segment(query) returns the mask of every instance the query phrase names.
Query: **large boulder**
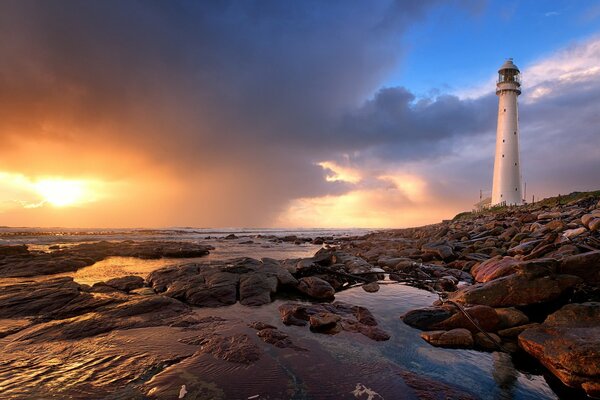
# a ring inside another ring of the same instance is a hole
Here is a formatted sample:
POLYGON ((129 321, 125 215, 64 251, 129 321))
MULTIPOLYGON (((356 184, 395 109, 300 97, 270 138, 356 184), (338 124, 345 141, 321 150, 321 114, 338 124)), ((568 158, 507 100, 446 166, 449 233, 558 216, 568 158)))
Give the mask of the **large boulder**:
POLYGON ((320 278, 313 276, 308 277, 300 278, 297 288, 300 291, 315 299, 330 299, 334 297, 335 291, 331 284, 324 280, 320 278))
POLYGON ((484 283, 479 283, 449 294, 450 299, 465 304, 479 304, 494 307, 504 307, 523 306, 548 302, 558 298, 581 282, 581 278, 571 275, 550 275, 542 276, 517 273, 484 283))
POLYGON ((244 305, 256 306, 271 303, 271 294, 276 292, 278 282, 276 277, 269 277, 261 273, 251 273, 240 276, 240 303, 244 305))
POLYGON ((581 277, 586 283, 598 285, 600 284, 600 250, 579 254, 564 258, 560 263, 558 269, 560 273, 574 275, 581 277))
MULTIPOLYGON (((499 318, 494 308, 483 305, 477 305, 466 308, 465 311, 469 316, 479 327, 485 331, 494 331, 498 328, 499 322, 499 318)), ((473 324, 469 318, 461 311, 457 311, 449 318, 433 325, 432 328, 436 329, 447 330, 458 328, 462 328, 467 329, 473 333, 479 332, 479 328, 473 324)))
POLYGON ((566 385, 571 387, 584 389, 590 397, 600 398, 600 303, 596 302, 578 304, 568 304, 556 312, 548 316, 544 323, 526 330, 519 335, 519 344, 523 349, 536 358, 566 385))

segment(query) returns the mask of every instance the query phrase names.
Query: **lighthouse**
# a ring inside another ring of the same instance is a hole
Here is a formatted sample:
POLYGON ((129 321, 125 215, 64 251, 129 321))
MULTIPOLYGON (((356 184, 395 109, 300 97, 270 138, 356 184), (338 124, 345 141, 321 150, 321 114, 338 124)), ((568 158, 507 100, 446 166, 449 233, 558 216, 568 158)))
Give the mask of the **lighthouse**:
POLYGON ((520 71, 510 58, 498 69, 499 76, 496 87, 496 94, 498 98, 498 115, 496 139, 496 144, 491 205, 505 204, 510 205, 519 205, 523 204, 519 148, 518 105, 517 98, 521 93, 520 71))

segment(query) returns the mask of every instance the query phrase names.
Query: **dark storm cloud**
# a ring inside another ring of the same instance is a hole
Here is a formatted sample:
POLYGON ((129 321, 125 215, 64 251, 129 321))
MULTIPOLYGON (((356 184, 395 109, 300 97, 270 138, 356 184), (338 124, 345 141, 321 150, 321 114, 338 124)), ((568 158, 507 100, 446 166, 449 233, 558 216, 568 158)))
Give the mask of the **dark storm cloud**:
MULTIPOLYGON (((333 144, 343 139, 335 131, 341 112, 355 107, 376 87, 400 56, 400 34, 423 14, 432 2, 394 2, 250 1, 180 2, 93 1, 49 2, 13 1, 0 4, 0 102, 1 110, 0 135, 7 152, 21 141, 24 131, 28 139, 83 143, 107 142, 144 151, 158 163, 169 164, 180 169, 192 182, 219 178, 228 190, 211 193, 213 197, 244 198, 253 209, 251 221, 238 207, 230 207, 234 223, 259 224, 293 198, 340 192, 344 185, 324 182, 324 170, 313 164, 339 151, 333 144)), ((205 195, 197 186, 189 192, 205 195)), ((219 223, 216 217, 206 223, 219 223)))
POLYGON ((451 95, 443 95, 433 99, 423 99, 416 101, 415 96, 403 87, 381 89, 373 98, 351 114, 346 115, 342 124, 341 132, 347 139, 346 144, 352 144, 354 150, 366 149, 370 155, 376 154, 384 159, 410 161, 433 158, 447 153, 452 150, 449 146, 449 141, 456 137, 466 137, 485 133, 494 127, 495 99, 489 96, 475 100, 463 100, 451 95))

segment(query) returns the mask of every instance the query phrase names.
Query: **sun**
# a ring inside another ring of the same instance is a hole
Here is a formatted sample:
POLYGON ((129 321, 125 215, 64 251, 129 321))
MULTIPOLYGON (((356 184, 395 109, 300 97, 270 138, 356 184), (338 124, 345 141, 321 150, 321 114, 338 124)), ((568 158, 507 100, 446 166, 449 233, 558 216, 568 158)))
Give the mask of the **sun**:
POLYGON ((75 180, 55 179, 44 179, 35 183, 34 186, 38 194, 42 196, 45 202, 57 207, 63 207, 72 206, 84 202, 86 193, 86 187, 84 182, 75 180))

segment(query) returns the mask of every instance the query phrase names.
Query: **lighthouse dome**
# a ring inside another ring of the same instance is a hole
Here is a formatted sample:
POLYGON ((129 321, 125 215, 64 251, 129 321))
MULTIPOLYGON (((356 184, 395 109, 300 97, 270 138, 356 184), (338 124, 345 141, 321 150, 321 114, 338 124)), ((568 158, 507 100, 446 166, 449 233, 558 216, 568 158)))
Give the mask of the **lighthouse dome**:
POLYGON ((519 71, 518 67, 514 64, 512 58, 508 58, 504 63, 499 69, 498 72, 500 72, 504 70, 514 70, 519 71))

